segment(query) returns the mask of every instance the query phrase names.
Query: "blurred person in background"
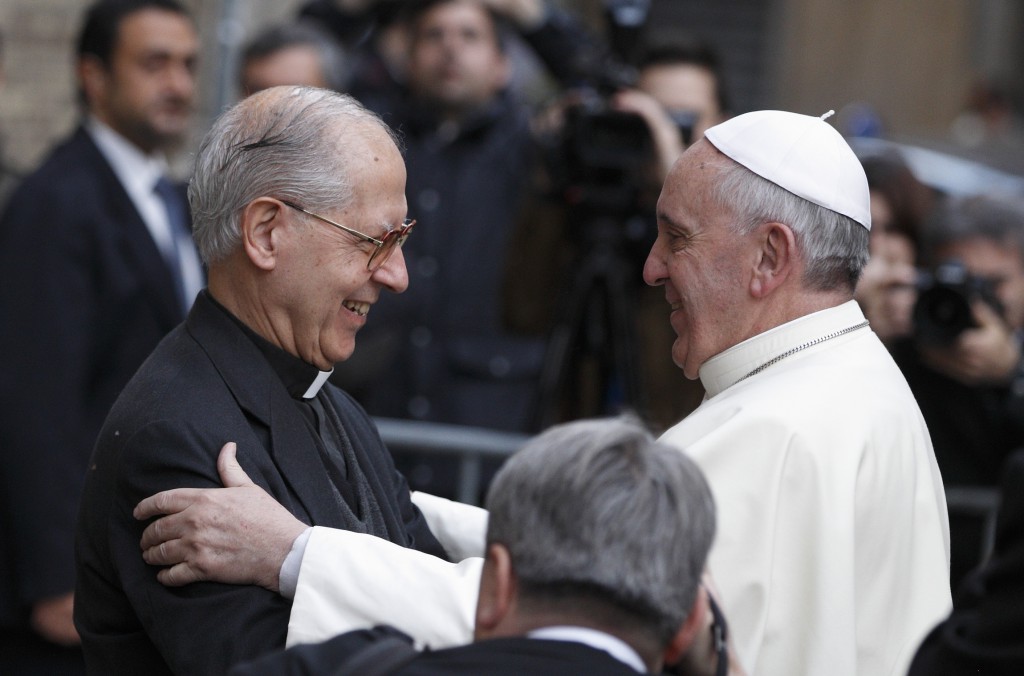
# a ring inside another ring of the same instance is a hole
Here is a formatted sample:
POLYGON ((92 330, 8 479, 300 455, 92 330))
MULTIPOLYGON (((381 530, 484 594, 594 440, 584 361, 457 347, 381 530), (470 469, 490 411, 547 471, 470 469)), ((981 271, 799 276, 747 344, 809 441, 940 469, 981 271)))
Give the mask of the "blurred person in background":
POLYGON ((312 21, 297 21, 268 27, 256 35, 242 48, 239 80, 242 96, 247 96, 258 91, 280 85, 310 86, 330 89, 341 92, 346 90, 349 81, 347 57, 341 45, 329 34, 312 21))
POLYGON ((349 79, 347 92, 376 113, 394 112, 403 97, 408 51, 407 27, 403 18, 410 3, 406 0, 310 0, 300 6, 297 16, 300 21, 308 21, 320 26, 343 46, 349 59, 349 79))
MULTIPOLYGON (((8 197, 21 177, 20 172, 8 164, 5 158, 3 130, 0 128, 0 213, 2 213, 8 197)), ((4 57, 4 33, 0 29, 0 96, 2 94, 6 79, 6 75, 4 57)))
POLYGON ((1024 452, 1016 452, 1007 460, 1001 473, 1000 502, 991 557, 971 572, 957 588, 952 613, 934 628, 919 647, 909 670, 908 676, 963 676, 969 674, 989 676, 1017 676, 1024 672, 1024 577, 1024 492, 1020 489, 1024 481, 1024 452))
POLYGON ((911 335, 913 328, 912 312, 916 296, 918 254, 924 224, 939 198, 933 190, 918 180, 904 160, 895 152, 865 156, 862 160, 870 191, 872 220, 870 243, 870 259, 858 284, 855 296, 877 335, 886 344, 911 335))
POLYGON ((82 107, 80 124, 14 192, 0 221, 0 373, 0 448, 4 470, 0 475, 0 517, 4 534, 0 557, 5 572, 0 586, 0 672, 31 673, 48 665, 60 674, 82 669, 78 635, 72 623, 74 576, 73 533, 88 460, 102 422, 118 393, 161 338, 181 321, 203 282, 203 271, 191 239, 185 191, 168 177, 165 153, 177 147, 186 134, 193 109, 198 38, 187 10, 173 0, 101 0, 88 8, 78 37, 76 71, 82 107))
POLYGON ((719 56, 708 44, 694 40, 681 40, 675 43, 653 45, 639 58, 635 87, 622 90, 613 96, 613 106, 617 109, 635 113, 643 117, 650 130, 656 157, 658 188, 663 182, 675 161, 689 145, 702 138, 707 129, 725 120, 731 114, 719 56))
MULTIPOLYGON (((919 292, 914 312, 912 335, 891 345, 892 354, 909 382, 928 425, 945 486, 996 487, 1000 470, 1011 451, 1024 446, 1024 369, 1021 346, 1024 327, 1024 201, 1017 197, 981 195, 946 200, 938 207, 922 231, 923 261, 932 278, 919 292)), ((951 521, 953 546, 952 579, 955 585, 978 562, 981 550, 982 525, 978 519, 963 516, 951 521)))
POLYGON ((571 43, 579 41, 566 26, 556 24, 544 2, 436 0, 416 4, 408 25, 409 52, 404 106, 385 119, 404 134, 409 179, 407 189, 410 206, 420 217, 423 237, 408 247, 410 293, 382 302, 380 311, 387 319, 374 332, 386 332, 393 349, 384 371, 368 386, 365 399, 368 410, 379 415, 519 431, 530 429, 544 338, 510 331, 504 323, 501 291, 510 235, 532 189, 531 182, 537 160, 527 107, 508 88, 510 69, 503 16, 525 34, 544 38, 531 44, 552 61, 565 49, 543 51, 555 39, 571 43), (516 13, 526 6, 532 13, 516 13))

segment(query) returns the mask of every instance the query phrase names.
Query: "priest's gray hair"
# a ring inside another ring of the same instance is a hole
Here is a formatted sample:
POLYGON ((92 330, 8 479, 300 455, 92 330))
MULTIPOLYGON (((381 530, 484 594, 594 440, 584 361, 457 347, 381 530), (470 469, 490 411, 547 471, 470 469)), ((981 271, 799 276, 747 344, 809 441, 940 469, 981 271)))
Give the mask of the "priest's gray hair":
POLYGON ((715 185, 715 199, 722 205, 733 210, 737 217, 736 227, 739 233, 748 233, 766 222, 780 222, 791 228, 806 266, 803 281, 808 288, 819 291, 846 289, 852 292, 868 259, 869 245, 869 231, 855 220, 802 198, 767 180, 742 165, 722 155, 720 180, 715 185))
POLYGON ((398 144, 395 134, 375 115, 349 96, 327 90, 309 87, 275 87, 254 94, 229 109, 218 118, 204 139, 196 158, 188 192, 193 220, 193 235, 202 260, 208 264, 223 260, 240 245, 240 218, 244 208, 258 197, 271 197, 294 202, 314 212, 343 208, 351 202, 355 191, 349 174, 352 164, 362 159, 357 152, 345 152, 365 137, 367 128, 381 128, 398 144))
POLYGON ((585 610, 592 619, 604 609, 612 622, 656 632, 663 645, 677 632, 693 605, 715 531, 715 507, 707 484, 699 468, 677 448, 657 442, 638 420, 627 417, 577 421, 556 426, 536 437, 506 462, 491 484, 486 503, 490 512, 487 543, 501 543, 508 547, 523 603, 539 602, 552 610, 585 610))

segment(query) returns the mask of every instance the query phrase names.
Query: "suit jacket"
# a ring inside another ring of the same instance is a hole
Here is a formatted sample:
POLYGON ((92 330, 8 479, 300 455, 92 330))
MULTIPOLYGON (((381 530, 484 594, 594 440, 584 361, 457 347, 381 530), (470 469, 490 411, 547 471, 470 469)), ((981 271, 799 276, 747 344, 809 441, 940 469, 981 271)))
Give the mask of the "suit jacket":
MULTIPOLYGON (((569 674, 586 674, 590 676, 637 676, 636 671, 604 651, 576 642, 514 637, 487 640, 453 648, 419 653, 404 665, 386 673, 398 676, 439 676, 453 674, 487 674, 491 676, 519 676, 523 674, 550 674, 554 676, 569 674)), ((349 660, 385 637, 408 637, 388 627, 376 627, 372 629, 346 633, 323 643, 300 645, 239 666, 230 671, 230 676, 320 676, 365 673, 362 669, 350 668, 349 660)))
POLYGON ((964 674, 982 674, 986 676, 1015 675, 1024 673, 1024 490, 1024 452, 1018 452, 1009 459, 1003 474, 1002 501, 997 521, 996 539, 992 558, 966 578, 958 590, 953 612, 929 634, 919 649, 910 668, 910 676, 958 676, 964 674))
POLYGON ((74 585, 73 532, 84 472, 100 427, 114 399, 158 342, 183 319, 171 274, 136 209, 108 163, 83 128, 53 150, 47 160, 13 193, 0 225, 0 458, 0 627, 25 623, 29 606, 37 600, 71 592, 74 585))
MULTIPOLYGON (((144 525, 130 514, 139 500, 158 491, 180 486, 219 487, 215 459, 224 442, 237 441, 239 462, 248 475, 304 523, 343 528, 342 515, 309 428, 277 373, 235 320, 202 293, 186 321, 161 343, 121 394, 101 432, 86 481, 76 540, 78 567, 75 614, 89 669, 98 673, 145 673, 222 674, 232 664, 284 646, 291 601, 257 586, 200 583, 177 589, 163 588, 155 578, 156 569, 143 563, 138 545, 144 525)), ((412 505, 405 480, 397 473, 371 419, 344 393, 330 385, 328 392, 380 507, 404 531, 390 535, 393 542, 444 556, 418 509, 412 505)))

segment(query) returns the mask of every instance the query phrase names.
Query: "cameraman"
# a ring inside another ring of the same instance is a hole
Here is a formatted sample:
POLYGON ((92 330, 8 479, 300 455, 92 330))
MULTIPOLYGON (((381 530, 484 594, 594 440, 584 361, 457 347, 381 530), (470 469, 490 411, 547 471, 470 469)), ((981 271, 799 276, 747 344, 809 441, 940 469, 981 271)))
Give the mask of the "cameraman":
MULTIPOLYGON (((962 330, 925 319, 929 291, 922 290, 915 308, 913 338, 893 344, 893 353, 917 399, 931 434, 937 459, 946 486, 996 486, 1001 465, 1014 449, 1024 446, 1024 375, 1021 345, 1024 326, 1024 200, 984 195, 948 200, 939 206, 924 230, 924 258, 933 269, 941 265, 953 270, 961 263, 966 276, 962 284, 950 284, 942 292, 963 296, 966 306, 962 330), (953 335, 945 340, 941 334, 946 328, 953 335)), ((953 537, 953 581, 976 563, 980 546, 970 539, 979 535, 954 522, 950 524, 953 537)), ((942 312, 941 317, 956 317, 956 312, 942 312)))
POLYGON ((710 46, 697 41, 683 41, 651 48, 641 58, 638 65, 636 87, 618 92, 612 104, 619 110, 636 114, 643 118, 649 129, 658 165, 657 186, 659 190, 673 163, 691 143, 702 138, 706 129, 725 120, 729 109, 723 84, 718 56, 710 46))

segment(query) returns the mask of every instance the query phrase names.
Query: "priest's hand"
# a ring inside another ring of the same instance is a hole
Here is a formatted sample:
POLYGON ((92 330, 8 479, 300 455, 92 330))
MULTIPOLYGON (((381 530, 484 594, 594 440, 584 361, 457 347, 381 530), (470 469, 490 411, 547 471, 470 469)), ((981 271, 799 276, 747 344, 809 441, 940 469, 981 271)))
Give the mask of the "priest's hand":
POLYGON ((141 501, 132 514, 140 520, 161 516, 144 530, 141 542, 144 560, 151 565, 168 566, 157 574, 158 580, 168 586, 180 586, 199 581, 213 581, 232 584, 255 584, 275 592, 279 590, 280 569, 296 538, 307 528, 260 487, 253 483, 236 461, 236 444, 230 441, 222 449, 216 464, 225 489, 180 488, 164 491, 141 501))

